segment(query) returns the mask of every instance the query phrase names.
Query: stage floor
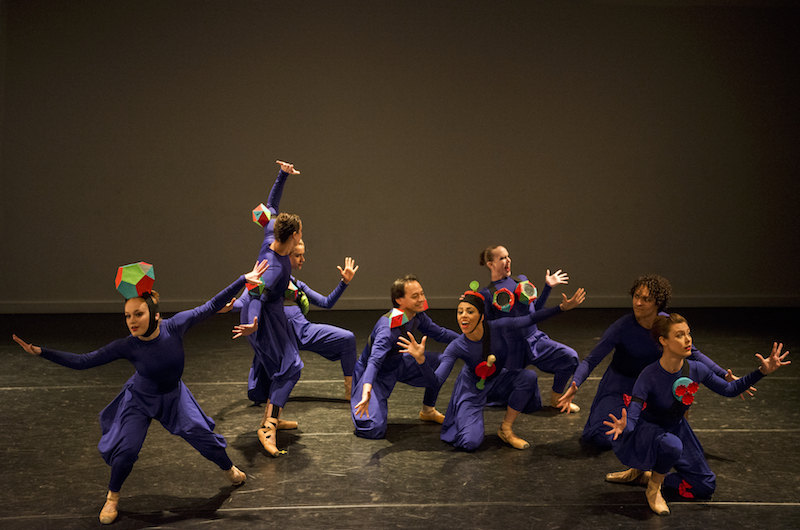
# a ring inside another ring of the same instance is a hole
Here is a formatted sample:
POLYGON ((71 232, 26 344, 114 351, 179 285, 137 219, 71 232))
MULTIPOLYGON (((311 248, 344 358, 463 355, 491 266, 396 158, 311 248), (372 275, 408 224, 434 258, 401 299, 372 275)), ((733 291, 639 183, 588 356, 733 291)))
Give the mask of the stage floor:
MULTIPOLYGON (((439 440, 439 425, 418 421, 423 390, 398 384, 389 402, 389 428, 385 440, 355 438, 339 365, 307 351, 301 353, 306 366, 282 417, 299 421, 299 430, 278 432, 278 445, 289 454, 273 459, 261 448, 255 432, 264 410, 246 400, 246 376, 253 355, 246 341, 229 339, 237 316, 220 314, 187 333, 184 381, 227 440, 229 456, 249 477, 242 487, 229 487, 220 471, 184 442, 153 422, 139 459, 121 493, 120 513, 114 528, 287 528, 310 529, 408 528, 532 528, 722 528, 800 528, 800 355, 791 354, 795 362, 759 382, 756 398, 726 399, 703 388, 691 413, 691 423, 717 476, 717 489, 711 502, 670 502, 672 516, 660 518, 649 510, 642 488, 604 482, 605 473, 624 469, 611 451, 599 454, 583 451, 577 442, 608 357, 582 386, 575 401, 584 408, 579 414, 562 415, 549 408, 516 420, 514 431, 532 444, 530 449, 520 452, 501 442, 496 433, 505 410, 493 407, 485 411, 486 438, 476 452, 462 452, 439 440)), ((123 360, 87 371, 73 371, 27 354, 10 339, 13 332, 36 344, 78 353, 88 352, 126 334, 123 315, 0 315, 0 422, 0 529, 89 528, 100 526, 97 517, 107 490, 109 470, 97 451, 99 411, 115 397, 134 369, 123 360)), ((800 309, 694 309, 680 310, 690 321, 696 346, 722 366, 741 376, 757 367, 754 352, 768 353, 774 339, 800 351, 800 309)), ((585 358, 606 327, 628 311, 621 309, 579 309, 543 323, 541 328, 556 340, 571 345, 585 358)), ((382 311, 312 312, 309 319, 347 327, 355 332, 360 352, 382 311)), ((460 364, 456 365, 440 394, 438 409, 444 413, 460 364)), ((456 330, 455 311, 432 310, 428 313, 439 323, 456 330)), ((543 396, 549 396, 552 375, 538 373, 543 396)))

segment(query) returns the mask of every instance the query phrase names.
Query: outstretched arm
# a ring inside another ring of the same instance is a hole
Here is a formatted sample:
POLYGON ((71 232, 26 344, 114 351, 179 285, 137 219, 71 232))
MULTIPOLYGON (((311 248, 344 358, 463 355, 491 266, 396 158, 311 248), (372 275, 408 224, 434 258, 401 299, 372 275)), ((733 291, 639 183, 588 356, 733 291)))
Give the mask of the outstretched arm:
POLYGON ((727 381, 717 375, 706 366, 700 363, 695 363, 699 379, 706 386, 715 392, 726 397, 733 397, 740 394, 763 377, 784 366, 792 363, 785 360, 789 353, 788 351, 782 353, 783 344, 775 342, 772 347, 771 352, 766 358, 757 352, 755 355, 760 361, 760 367, 756 370, 735 381, 727 381))
MULTIPOLYGON (((724 379, 728 382, 733 382, 740 379, 740 377, 734 375, 732 370, 728 369, 725 374, 724 379)), ((746 399, 744 395, 745 393, 754 398, 754 393, 757 392, 757 387, 751 386, 741 394, 740 393, 740 397, 743 401, 746 399)))
POLYGON ((17 342, 26 352, 37 356, 41 355, 42 351, 40 347, 35 346, 31 343, 27 343, 14 334, 12 336, 13 340, 17 342))
POLYGON ((347 285, 352 279, 357 271, 359 266, 354 267, 355 263, 351 257, 345 257, 345 265, 344 269, 338 266, 337 267, 342 277, 342 281, 347 285))
POLYGON ((193 309, 179 312, 173 316, 170 320, 177 334, 181 337, 190 328, 213 315, 226 306, 234 296, 244 287, 246 282, 258 284, 261 282, 260 277, 268 268, 267 260, 256 261, 256 263, 251 271, 241 276, 236 280, 204 304, 193 309))
POLYGON ((764 375, 767 375, 773 372, 782 366, 790 364, 792 362, 783 360, 789 355, 789 351, 787 351, 782 354, 781 353, 783 347, 783 343, 774 342, 772 348, 770 355, 766 358, 762 357, 759 353, 754 354, 760 361, 761 365, 758 370, 764 375))
POLYGON ((545 277, 545 281, 551 288, 557 285, 562 284, 568 284, 569 278, 567 274, 560 269, 555 272, 556 273, 551 274, 549 269, 547 269, 545 277))
POLYGON ((583 288, 579 288, 571 298, 567 298, 566 294, 562 293, 562 301, 560 305, 559 305, 562 311, 568 311, 576 307, 584 302, 586 297, 585 291, 583 288))

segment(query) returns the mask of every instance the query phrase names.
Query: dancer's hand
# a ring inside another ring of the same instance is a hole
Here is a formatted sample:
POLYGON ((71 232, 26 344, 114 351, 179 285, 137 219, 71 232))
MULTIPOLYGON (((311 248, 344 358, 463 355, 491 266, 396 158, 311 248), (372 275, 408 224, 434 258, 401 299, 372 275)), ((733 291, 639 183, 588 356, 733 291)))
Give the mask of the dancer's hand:
POLYGON ((232 338, 235 339, 243 336, 247 336, 252 334, 257 331, 258 327, 258 317, 256 316, 251 324, 242 324, 234 326, 232 333, 234 333, 232 338))
POLYGON ((255 263, 253 270, 250 272, 245 274, 245 278, 247 282, 252 284, 259 285, 263 283, 260 277, 261 277, 268 268, 269 266, 268 261, 269 260, 265 259, 255 263))
POLYGON ((614 434, 613 440, 617 439, 619 435, 623 433, 627 423, 627 411, 624 407, 622 410, 620 419, 617 419, 612 413, 608 414, 612 421, 604 421, 603 424, 611 428, 604 434, 608 435, 614 434))
POLYGON ((781 351, 783 347, 783 343, 774 342, 770 355, 766 358, 762 357, 759 353, 754 354, 759 358, 761 365, 759 369, 763 375, 767 375, 778 369, 780 367, 786 365, 791 364, 791 361, 784 361, 785 357, 789 354, 789 350, 781 354, 781 351))
POLYGON ((559 268, 555 273, 551 274, 549 269, 547 269, 545 277, 545 283, 551 287, 561 284, 568 284, 569 276, 559 268))
POLYGON ((223 308, 218 311, 218 314, 222 314, 230 312, 232 309, 236 300, 236 297, 233 297, 223 308))
POLYGON ((423 364, 425 361, 425 347, 427 336, 424 336, 419 344, 417 342, 414 336, 411 332, 407 332, 410 340, 399 335, 397 345, 405 349, 400 349, 400 353, 408 353, 416 360, 418 364, 423 364))
POLYGON ((355 406, 355 410, 356 416, 369 418, 368 407, 371 397, 372 384, 364 383, 362 391, 362 398, 360 402, 355 406))
MULTIPOLYGON (((724 379, 728 382, 732 382, 737 380, 741 378, 734 375, 730 369, 728 369, 724 379)), ((746 393, 752 397, 754 397, 754 393, 758 390, 752 386, 740 395, 741 399, 745 400, 744 394, 746 393)))
POLYGON ((345 257, 345 265, 344 269, 338 266, 337 267, 342 277, 342 281, 347 285, 352 279, 357 271, 359 266, 354 267, 355 263, 351 257, 345 257))
POLYGON ((276 163, 280 165, 281 166, 281 170, 289 174, 295 175, 299 175, 300 173, 299 171, 294 168, 294 165, 280 160, 276 160, 276 163))
POLYGON ((25 351, 33 355, 39 355, 43 352, 40 347, 32 345, 31 343, 27 343, 14 334, 12 336, 13 340, 17 342, 25 351))
POLYGON ((566 294, 562 293, 562 301, 560 307, 562 311, 568 311, 576 307, 584 302, 586 296, 584 288, 579 288, 571 298, 567 298, 566 294))
POLYGON ((561 412, 570 413, 570 406, 576 394, 578 389, 577 384, 573 381, 568 388, 564 393, 558 400, 557 405, 561 412))

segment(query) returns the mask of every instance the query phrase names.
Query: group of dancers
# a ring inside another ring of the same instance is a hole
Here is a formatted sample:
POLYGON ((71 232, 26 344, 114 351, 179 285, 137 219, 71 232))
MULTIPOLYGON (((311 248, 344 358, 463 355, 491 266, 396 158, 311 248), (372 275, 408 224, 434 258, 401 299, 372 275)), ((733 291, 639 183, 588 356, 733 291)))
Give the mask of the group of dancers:
POLYGON ((507 248, 493 245, 480 252, 480 265, 489 269, 490 281, 483 287, 474 281, 458 300, 456 314, 460 334, 436 323, 426 314, 427 302, 420 280, 411 274, 398 279, 391 286, 392 309, 379 318, 360 357, 353 332, 338 327, 310 322, 306 317, 309 303, 327 309, 335 304, 359 269, 349 256, 338 270, 342 281, 325 297, 291 275, 305 263, 302 220, 296 215, 278 212, 281 198, 288 176, 300 174, 291 163, 277 161, 281 169, 267 199, 263 241, 255 266, 202 306, 161 319, 158 292, 151 290, 125 300, 125 318, 131 335, 82 356, 37 346, 13 336, 25 351, 69 368, 85 369, 126 358, 137 369, 118 395, 100 414, 102 435, 97 448, 112 470, 106 500, 98 518, 106 525, 117 519, 121 487, 134 466, 152 418, 158 420, 168 431, 181 437, 219 467, 232 485, 241 485, 247 477, 227 456, 224 436, 214 433, 215 422, 205 414, 181 379, 184 366, 183 335, 193 326, 216 313, 240 312, 233 338, 246 337, 255 354, 248 377, 248 398, 266 407, 256 435, 267 453, 275 458, 287 452, 278 448, 277 430, 298 428, 297 423, 280 417, 304 365, 298 351, 308 350, 340 363, 356 436, 373 439, 384 437, 388 422, 388 400, 397 381, 425 389, 419 419, 442 424, 441 440, 469 452, 478 448, 484 439, 483 409, 490 404, 507 408, 497 434, 502 441, 521 451, 531 446, 511 429, 519 413, 531 413, 543 408, 536 374, 528 365, 554 376, 548 404, 566 414, 581 411, 573 400, 590 373, 610 352, 615 351, 592 403, 580 442, 602 450, 612 450, 630 470, 607 474, 607 481, 645 485, 649 506, 659 515, 670 513, 661 493, 662 485, 687 498, 708 498, 715 489, 715 476, 704 459, 703 450, 685 418, 699 383, 724 396, 735 396, 749 390, 763 376, 790 362, 777 342, 766 358, 756 353, 760 367, 740 379, 695 349, 686 319, 665 312, 672 294, 668 281, 660 276, 640 276, 631 287, 633 311, 610 326, 594 349, 581 363, 575 350, 548 337, 536 324, 581 305, 587 295, 582 287, 554 307, 544 307, 553 288, 570 280, 564 271, 546 272, 541 294, 525 275, 513 276, 507 248), (438 393, 457 359, 463 360, 445 415, 435 409, 438 393), (427 337, 448 345, 442 354, 425 350, 427 337))

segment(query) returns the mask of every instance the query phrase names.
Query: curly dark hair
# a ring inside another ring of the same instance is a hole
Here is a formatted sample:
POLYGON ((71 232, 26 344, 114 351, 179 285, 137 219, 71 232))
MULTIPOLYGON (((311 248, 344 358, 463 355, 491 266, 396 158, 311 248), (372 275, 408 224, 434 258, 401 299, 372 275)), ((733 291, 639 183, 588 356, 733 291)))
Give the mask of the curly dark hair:
POLYGON ((647 287, 650 296, 653 297, 658 307, 659 312, 665 311, 671 299, 672 291, 670 283, 667 279, 657 275, 644 275, 637 278, 634 282, 630 290, 630 295, 633 296, 638 288, 642 286, 647 287))

